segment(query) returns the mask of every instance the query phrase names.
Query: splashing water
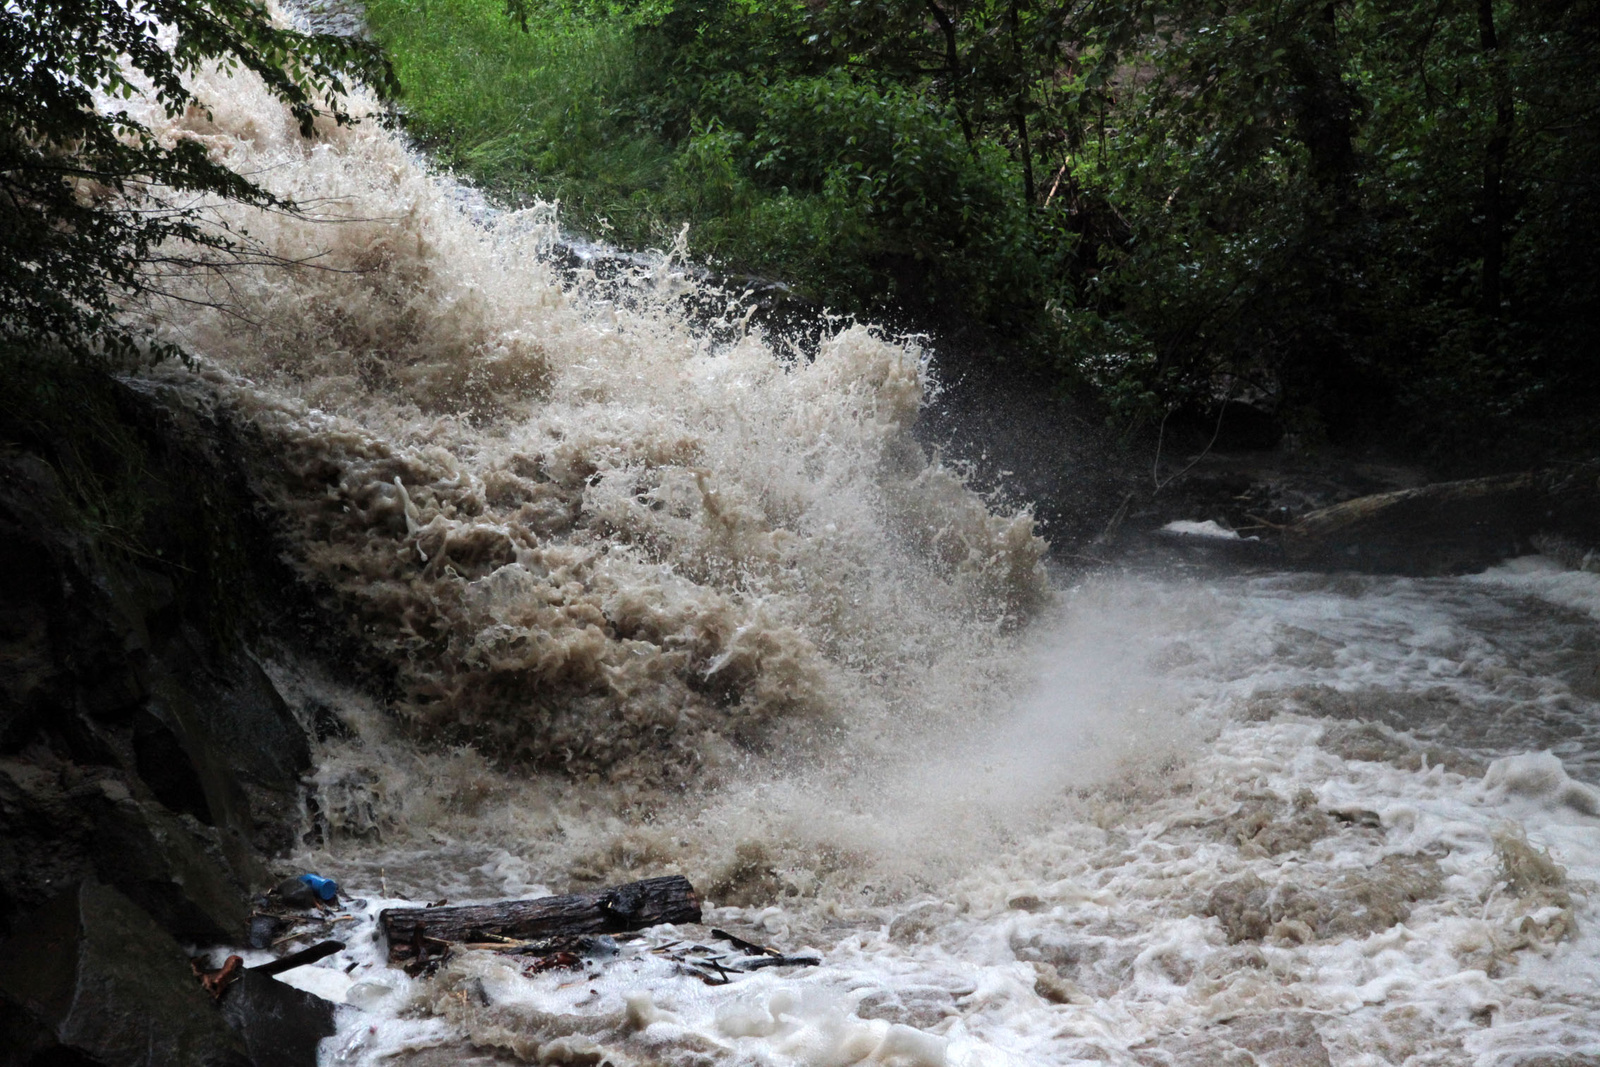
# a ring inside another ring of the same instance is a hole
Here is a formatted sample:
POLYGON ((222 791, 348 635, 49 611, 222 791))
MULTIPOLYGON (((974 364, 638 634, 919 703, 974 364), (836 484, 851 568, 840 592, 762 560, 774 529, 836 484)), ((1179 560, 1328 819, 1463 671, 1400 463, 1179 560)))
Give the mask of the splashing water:
MULTIPOLYGON (((170 279, 194 311, 155 320, 166 337, 207 358, 223 401, 259 430, 275 463, 261 474, 300 548, 299 563, 369 635, 374 654, 401 665, 402 716, 439 736, 531 763, 622 779, 714 774, 735 748, 774 752, 831 729, 886 729, 962 669, 942 666, 983 658, 1045 598, 1041 550, 1027 514, 996 516, 950 472, 928 462, 908 434, 926 389, 926 359, 917 349, 854 326, 828 339, 814 360, 784 359, 755 331, 717 343, 681 309, 685 282, 671 255, 612 284, 562 281, 549 262, 554 217, 548 209, 476 218, 373 122, 305 144, 254 86, 217 84, 215 117, 191 116, 172 135, 199 137, 233 164, 315 211, 316 221, 217 211, 292 267, 170 279)), ((745 310, 729 302, 722 327, 745 310)))
POLYGON ((1028 514, 999 514, 917 446, 908 432, 930 389, 927 353, 860 325, 838 330, 810 360, 750 328, 738 299, 702 292, 670 251, 611 281, 555 268, 553 210, 496 213, 420 165, 395 136, 372 121, 305 143, 258 84, 217 74, 201 86, 214 116, 149 117, 165 138, 190 138, 307 208, 308 218, 213 209, 280 262, 165 279, 180 302, 146 309, 150 325, 200 358, 161 376, 216 403, 256 436, 255 479, 274 506, 293 563, 394 678, 395 700, 380 704, 325 667, 284 658, 271 671, 293 704, 332 708, 347 729, 321 743, 303 864, 367 896, 497 898, 683 870, 713 903, 707 920, 824 956, 823 967, 708 988, 649 953, 629 954, 597 976, 527 975, 494 956, 464 952, 428 981, 389 971, 366 942, 294 979, 347 1002, 324 1063, 997 1064, 1588 1064, 1600 1055, 1600 964, 1590 883, 1600 875, 1598 576, 1526 562, 1473 579, 1418 581, 1304 575, 1192 580, 1107 575, 1051 593, 1028 514))

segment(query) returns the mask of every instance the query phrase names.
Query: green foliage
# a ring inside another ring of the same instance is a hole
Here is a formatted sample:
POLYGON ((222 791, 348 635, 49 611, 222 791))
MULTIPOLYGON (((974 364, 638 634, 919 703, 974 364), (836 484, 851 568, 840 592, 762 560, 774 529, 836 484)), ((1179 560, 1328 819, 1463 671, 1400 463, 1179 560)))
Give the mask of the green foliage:
POLYGON ((729 129, 721 118, 695 131, 685 144, 677 177, 685 199, 698 217, 711 219, 698 246, 715 256, 776 270, 805 282, 822 300, 853 310, 906 310, 922 316, 953 302, 967 314, 985 316, 1016 304, 1012 285, 1027 283, 1031 235, 1024 208, 1010 192, 1006 158, 991 145, 972 152, 944 107, 899 86, 861 84, 837 72, 825 76, 796 77, 768 86, 734 75, 714 86, 720 114, 745 120, 744 129, 729 129), (696 191, 718 190, 718 201, 693 200, 696 191))
POLYGON ((1101 224, 1086 285, 1061 311, 1069 357, 1126 414, 1154 419, 1173 406, 1241 394, 1273 405, 1290 428, 1314 437, 1377 438, 1443 453, 1520 443, 1524 453, 1550 447, 1589 448, 1599 443, 1588 410, 1600 395, 1592 247, 1597 219, 1596 84, 1576 72, 1599 59, 1591 4, 1514 5, 1488 0, 1425 5, 1379 0, 1346 4, 1172 4, 1154 12, 1148 29, 1129 36, 1107 86, 1106 120, 1085 134, 1094 151, 1069 170, 1101 224))
POLYGON ((1304 440, 1376 438, 1445 450, 1515 432, 1529 449, 1600 444, 1590 410, 1600 395, 1600 266, 1591 254, 1600 228, 1600 13, 1589 0, 902 0, 817 4, 794 0, 510 0, 428 0, 378 0, 374 21, 399 58, 420 130, 443 141, 473 174, 579 206, 568 218, 627 243, 663 242, 690 221, 692 249, 732 269, 782 276, 839 310, 908 315, 917 324, 976 323, 1096 394, 1123 426, 1153 426, 1177 408, 1212 409, 1231 396, 1267 405, 1304 440), (471 25, 473 56, 443 57, 444 43, 471 25), (586 52, 559 46, 566 38, 605 43, 586 52), (506 77, 461 73, 504 63, 506 77))
POLYGON ((185 80, 207 65, 219 63, 254 72, 289 108, 308 137, 320 116, 349 122, 337 101, 351 77, 364 79, 381 89, 391 84, 381 53, 367 43, 326 35, 304 35, 273 26, 264 8, 249 0, 16 0, 0 12, 0 335, 62 345, 80 352, 133 353, 139 344, 114 321, 117 301, 152 284, 145 268, 173 238, 225 253, 238 249, 236 236, 203 223, 192 194, 208 194, 265 206, 291 208, 252 182, 211 159, 196 140, 162 144, 122 103, 139 95, 143 83, 169 117, 203 106, 185 80))
POLYGON ((613 111, 613 103, 638 94, 631 28, 622 20, 595 19, 554 8, 542 9, 524 34, 496 0, 375 0, 367 5, 368 19, 394 60, 411 130, 454 165, 498 190, 562 201, 568 219, 594 232, 613 230, 622 242, 649 243, 665 232, 654 214, 671 165, 671 151, 649 134, 636 131, 613 111))

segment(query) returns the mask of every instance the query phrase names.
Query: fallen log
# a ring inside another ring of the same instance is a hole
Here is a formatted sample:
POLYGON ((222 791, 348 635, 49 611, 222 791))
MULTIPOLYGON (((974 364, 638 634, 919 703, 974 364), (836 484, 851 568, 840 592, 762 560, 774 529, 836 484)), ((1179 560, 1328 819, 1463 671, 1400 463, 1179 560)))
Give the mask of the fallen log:
POLYGON ((390 963, 400 963, 433 954, 441 944, 482 943, 504 938, 522 941, 577 935, 619 933, 667 923, 699 922, 702 915, 700 898, 688 880, 681 876, 666 876, 639 881, 588 893, 474 905, 457 905, 428 908, 388 908, 379 913, 379 923, 387 940, 390 963))
POLYGON ((1600 485, 1595 464, 1442 483, 1358 498, 1310 513, 1283 530, 1283 554, 1290 564, 1327 569, 1422 576, 1469 573, 1531 549, 1534 537, 1544 534, 1568 535, 1588 542, 1600 531, 1600 485))

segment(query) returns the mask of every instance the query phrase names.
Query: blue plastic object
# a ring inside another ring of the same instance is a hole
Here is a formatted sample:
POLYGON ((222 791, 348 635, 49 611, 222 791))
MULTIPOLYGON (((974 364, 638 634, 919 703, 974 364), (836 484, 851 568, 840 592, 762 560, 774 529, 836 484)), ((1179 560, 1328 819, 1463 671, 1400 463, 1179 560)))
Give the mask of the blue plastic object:
POLYGON ((299 879, 310 887, 322 901, 333 901, 338 893, 338 884, 333 880, 310 873, 300 875, 299 879))

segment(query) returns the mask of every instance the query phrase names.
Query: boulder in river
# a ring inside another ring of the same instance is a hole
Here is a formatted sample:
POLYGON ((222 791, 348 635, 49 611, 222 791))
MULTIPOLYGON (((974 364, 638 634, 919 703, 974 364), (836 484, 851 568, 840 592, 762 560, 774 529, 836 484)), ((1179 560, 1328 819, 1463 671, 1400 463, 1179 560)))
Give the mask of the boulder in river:
POLYGON ((334 1003, 289 985, 257 970, 247 969, 226 991, 221 1001, 222 1014, 244 1039, 254 1067, 316 1067, 318 1046, 322 1039, 335 1033, 334 1003))
POLYGON ((35 1064, 77 1064, 101 1067, 248 1067, 250 1059, 244 1042, 227 1024, 193 976, 182 947, 121 892, 87 879, 34 913, 0 949, 0 1062, 9 1067, 30 1067, 35 1064))

